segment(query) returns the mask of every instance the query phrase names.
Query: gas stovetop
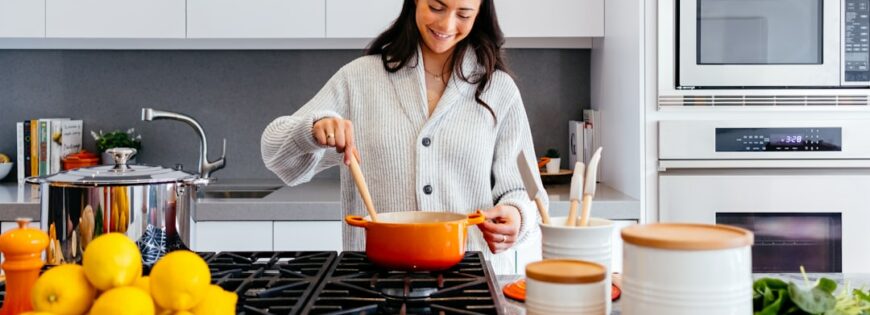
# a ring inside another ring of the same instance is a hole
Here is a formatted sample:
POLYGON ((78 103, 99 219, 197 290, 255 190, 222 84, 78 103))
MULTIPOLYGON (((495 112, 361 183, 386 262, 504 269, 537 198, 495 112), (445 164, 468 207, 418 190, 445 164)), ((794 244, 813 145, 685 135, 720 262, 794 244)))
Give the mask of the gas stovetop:
MULTIPOLYGON (((451 269, 438 272, 410 272, 382 269, 370 263, 363 252, 326 252, 233 252, 199 253, 209 265, 212 275, 212 282, 238 295, 237 315, 349 314, 501 314, 503 310, 495 283, 495 276, 480 252, 467 252, 463 260, 451 269)), ((0 283, 0 298, 5 291, 5 283, 0 283)))
POLYGON ((461 262, 449 270, 438 272, 410 272, 386 270, 373 265, 362 252, 342 252, 334 266, 320 283, 312 297, 303 310, 303 314, 499 314, 501 309, 494 281, 494 275, 480 252, 468 252, 461 262))

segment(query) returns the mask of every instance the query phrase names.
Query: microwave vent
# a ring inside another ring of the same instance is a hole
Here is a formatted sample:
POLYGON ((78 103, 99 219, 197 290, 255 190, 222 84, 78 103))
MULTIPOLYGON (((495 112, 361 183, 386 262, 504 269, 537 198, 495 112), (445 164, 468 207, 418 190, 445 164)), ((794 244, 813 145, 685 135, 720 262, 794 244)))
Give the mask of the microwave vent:
POLYGON ((716 106, 720 107, 731 106, 868 106, 868 99, 867 95, 685 95, 683 96, 659 96, 659 106, 716 106))

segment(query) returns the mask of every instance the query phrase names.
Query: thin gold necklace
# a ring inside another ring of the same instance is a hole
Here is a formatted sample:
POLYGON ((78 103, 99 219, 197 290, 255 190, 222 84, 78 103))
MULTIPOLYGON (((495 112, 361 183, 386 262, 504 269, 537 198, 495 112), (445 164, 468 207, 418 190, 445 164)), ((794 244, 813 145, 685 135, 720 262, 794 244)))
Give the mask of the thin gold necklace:
POLYGON ((441 79, 442 75, 435 74, 431 72, 427 69, 424 66, 424 71, 428 74, 438 79, 441 79))

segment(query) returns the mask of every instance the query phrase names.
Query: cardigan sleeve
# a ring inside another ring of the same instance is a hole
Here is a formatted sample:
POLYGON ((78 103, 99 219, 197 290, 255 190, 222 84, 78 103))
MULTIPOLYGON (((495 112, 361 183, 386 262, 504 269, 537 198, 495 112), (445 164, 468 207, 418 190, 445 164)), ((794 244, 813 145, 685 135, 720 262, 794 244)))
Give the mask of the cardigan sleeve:
POLYGON ((308 182, 314 175, 323 170, 341 163, 342 156, 333 149, 319 144, 314 138, 312 132, 314 123, 321 119, 329 117, 347 117, 348 105, 348 85, 342 70, 338 71, 312 99, 292 115, 279 117, 271 122, 266 128, 261 137, 261 153, 264 164, 269 170, 273 172, 287 184, 292 186, 308 182))
MULTIPOLYGON (((517 156, 522 149, 534 156, 534 148, 528 120, 523 104, 518 91, 515 92, 506 114, 502 116, 499 125, 493 160, 492 172, 494 181, 492 192, 495 204, 515 206, 520 211, 521 217, 520 229, 514 246, 518 246, 532 235, 538 231, 538 215, 536 205, 530 200, 526 191, 516 163, 517 156)), ((549 200, 544 192, 541 197, 544 204, 548 206, 549 200)))

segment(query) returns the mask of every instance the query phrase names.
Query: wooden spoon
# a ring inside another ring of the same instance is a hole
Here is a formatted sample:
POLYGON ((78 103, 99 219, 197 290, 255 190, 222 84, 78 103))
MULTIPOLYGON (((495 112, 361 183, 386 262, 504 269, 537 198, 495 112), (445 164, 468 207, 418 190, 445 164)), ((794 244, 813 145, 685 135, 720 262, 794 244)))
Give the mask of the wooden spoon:
POLYGON ((377 222, 377 213, 374 206, 370 195, 369 190, 360 167, 356 158, 352 153, 349 152, 345 154, 349 156, 350 163, 349 166, 353 179, 362 198, 365 205, 367 211, 373 222, 377 222))

